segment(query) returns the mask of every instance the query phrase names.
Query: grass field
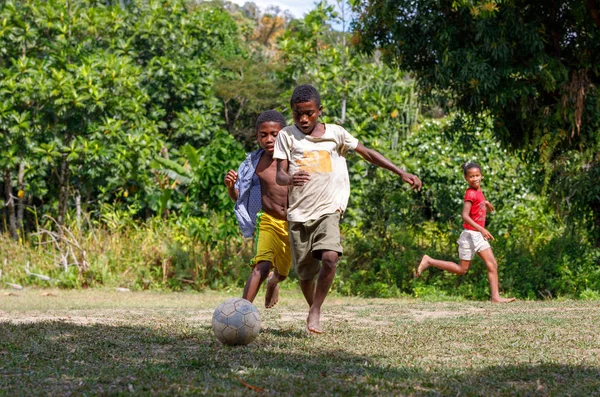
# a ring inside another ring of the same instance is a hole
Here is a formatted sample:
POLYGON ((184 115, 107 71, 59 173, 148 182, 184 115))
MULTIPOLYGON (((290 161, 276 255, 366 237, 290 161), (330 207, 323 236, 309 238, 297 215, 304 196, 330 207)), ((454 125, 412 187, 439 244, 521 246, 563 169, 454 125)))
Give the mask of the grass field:
POLYGON ((303 334, 307 307, 297 291, 282 291, 281 300, 275 308, 266 311, 260 294, 256 302, 262 317, 262 332, 254 343, 240 347, 223 346, 215 340, 211 328, 212 310, 230 295, 215 293, 132 293, 95 290, 74 291, 29 289, 24 291, 0 290, 0 395, 240 395, 339 395, 488 396, 511 395, 534 396, 600 396, 600 301, 564 301, 521 302, 505 305, 493 305, 487 302, 430 302, 408 299, 366 299, 329 296, 324 309, 324 335, 310 337, 303 334))

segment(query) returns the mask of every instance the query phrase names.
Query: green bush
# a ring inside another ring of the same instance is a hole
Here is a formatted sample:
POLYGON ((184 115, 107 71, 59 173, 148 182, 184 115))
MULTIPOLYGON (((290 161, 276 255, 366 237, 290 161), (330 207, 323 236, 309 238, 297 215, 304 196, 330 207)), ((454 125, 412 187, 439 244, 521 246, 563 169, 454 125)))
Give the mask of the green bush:
POLYGON ((344 280, 334 286, 343 293, 373 296, 389 296, 391 291, 416 295, 458 296, 470 299, 490 299, 486 268, 482 261, 476 258, 466 276, 458 276, 433 268, 428 269, 420 279, 413 279, 413 272, 424 254, 443 260, 458 261, 456 241, 462 229, 461 209, 466 184, 459 166, 467 160, 480 162, 484 176, 483 189, 487 199, 494 204, 496 211, 488 214, 488 229, 496 237, 491 246, 498 262, 501 292, 523 299, 540 299, 554 297, 580 297, 583 291, 598 291, 600 250, 594 247, 585 229, 566 226, 549 203, 531 189, 539 173, 520 160, 517 155, 506 152, 493 138, 490 131, 485 129, 460 137, 445 135, 445 121, 425 121, 422 128, 402 143, 397 151, 383 151, 395 163, 412 165, 408 170, 418 175, 423 181, 422 194, 411 192, 391 173, 364 166, 350 158, 351 177, 361 188, 353 188, 351 201, 344 224, 346 255, 338 274, 344 280))
MULTIPOLYGON (((106 287, 124 287, 132 289, 161 289, 178 290, 189 289, 202 290, 210 288, 221 289, 236 285, 243 285, 249 273, 248 261, 252 254, 252 241, 242 239, 234 225, 235 219, 228 214, 211 213, 207 218, 154 218, 142 223, 132 219, 136 211, 128 212, 104 205, 101 220, 85 226, 85 230, 79 230, 74 222, 61 229, 67 238, 60 244, 53 243, 50 233, 36 234, 21 242, 12 240, 5 235, 0 235, 0 243, 3 248, 0 258, 2 281, 21 285, 52 286, 63 288, 106 287), (54 281, 47 281, 28 274, 28 272, 50 277, 54 281), (65 269, 62 259, 66 256, 68 265, 65 269)), ((45 230, 52 232, 50 223, 45 230)))

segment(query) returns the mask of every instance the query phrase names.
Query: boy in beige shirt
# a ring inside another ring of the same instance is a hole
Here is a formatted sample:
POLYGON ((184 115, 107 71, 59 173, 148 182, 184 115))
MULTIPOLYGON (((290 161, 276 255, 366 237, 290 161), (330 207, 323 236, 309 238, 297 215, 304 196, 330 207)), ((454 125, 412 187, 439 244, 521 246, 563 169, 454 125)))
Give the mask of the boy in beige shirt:
POLYGON ((300 85, 294 90, 290 103, 295 124, 285 128, 278 133, 273 156, 277 161, 277 184, 288 186, 288 209, 289 233, 293 264, 298 275, 303 294, 310 307, 307 319, 307 333, 323 334, 320 322, 321 308, 335 276, 337 262, 342 253, 339 225, 341 216, 346 208, 350 193, 350 185, 345 155, 353 149, 370 163, 394 172, 414 189, 420 190, 421 182, 417 176, 405 172, 375 150, 368 149, 339 125, 319 123, 318 119, 322 109, 318 91, 310 85, 300 85))

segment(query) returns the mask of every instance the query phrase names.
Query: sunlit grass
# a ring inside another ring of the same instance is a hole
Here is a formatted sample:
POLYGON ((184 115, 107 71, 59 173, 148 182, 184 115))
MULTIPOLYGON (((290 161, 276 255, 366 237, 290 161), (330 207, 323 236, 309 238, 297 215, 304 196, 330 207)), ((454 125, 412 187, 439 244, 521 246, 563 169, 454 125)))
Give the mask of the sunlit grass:
POLYGON ((254 395, 261 390, 270 395, 597 395, 600 388, 600 301, 567 301, 521 302, 498 306, 487 302, 428 302, 411 299, 361 299, 330 295, 324 309, 325 336, 307 337, 303 332, 307 306, 296 288, 282 290, 281 300, 274 309, 264 310, 262 293, 255 302, 262 316, 262 332, 253 344, 234 348, 221 345, 215 340, 210 326, 212 310, 230 295, 219 293, 121 293, 99 290, 76 291, 48 290, 0 291, 0 395, 89 395, 130 393, 166 395, 197 394, 222 395, 254 395))
POLYGON ((28 235, 27 240, 11 240, 7 234, 0 234, 0 286, 5 288, 8 283, 26 286, 72 288, 103 287, 120 287, 135 290, 149 289, 156 290, 180 290, 184 289, 201 290, 207 288, 221 288, 225 285, 242 283, 250 271, 247 265, 252 255, 252 241, 233 238, 215 248, 207 247, 189 236, 189 230, 173 221, 149 220, 143 227, 128 225, 110 227, 106 226, 92 225, 84 231, 79 230, 75 224, 65 227, 66 241, 58 242, 45 232, 28 235), (236 252, 225 252, 232 246, 236 248, 236 252), (218 272, 209 270, 218 267, 218 272))

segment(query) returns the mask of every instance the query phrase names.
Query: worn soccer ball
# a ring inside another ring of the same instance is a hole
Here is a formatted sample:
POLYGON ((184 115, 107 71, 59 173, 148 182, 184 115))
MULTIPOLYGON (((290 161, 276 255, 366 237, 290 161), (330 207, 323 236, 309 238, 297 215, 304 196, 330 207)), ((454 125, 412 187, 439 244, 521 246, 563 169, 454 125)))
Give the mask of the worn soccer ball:
POLYGON ((212 324, 213 331, 217 339, 224 344, 229 345, 245 345, 251 343, 259 334, 261 327, 261 318, 259 313, 255 306, 246 299, 238 298, 231 298, 219 305, 213 313, 212 324))

